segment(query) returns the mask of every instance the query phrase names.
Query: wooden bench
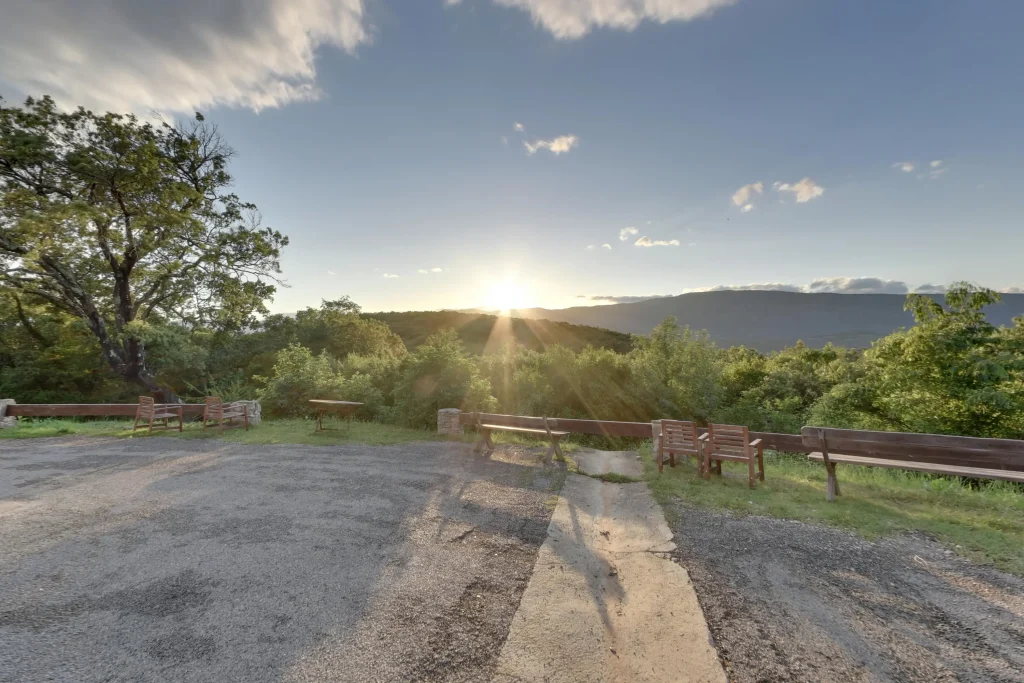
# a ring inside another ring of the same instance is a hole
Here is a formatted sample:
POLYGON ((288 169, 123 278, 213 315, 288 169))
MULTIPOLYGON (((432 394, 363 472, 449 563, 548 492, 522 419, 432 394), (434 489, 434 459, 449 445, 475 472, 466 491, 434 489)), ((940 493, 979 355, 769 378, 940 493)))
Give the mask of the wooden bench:
POLYGON ((663 471, 665 456, 669 458, 670 466, 675 467, 675 456, 696 457, 698 473, 703 473, 703 444, 697 424, 691 421, 662 420, 652 422, 652 431, 656 436, 660 435, 656 457, 659 473, 663 471), (657 430, 660 424, 660 432, 657 430))
POLYGON ((707 432, 700 438, 704 443, 704 463, 703 472, 705 479, 709 479, 713 460, 716 467, 716 473, 721 475, 721 461, 747 462, 748 466, 748 481, 750 489, 755 487, 755 479, 764 480, 763 448, 761 439, 750 440, 749 430, 747 426, 716 424, 709 424, 707 432), (755 476, 755 465, 757 472, 755 476))
POLYGON ((315 433, 329 430, 323 427, 323 418, 326 413, 334 413, 346 419, 348 429, 351 429, 351 419, 352 415, 356 410, 365 404, 361 402, 355 402, 335 400, 316 399, 308 400, 315 412, 315 433))
POLYGON ((142 427, 148 427, 148 432, 152 433, 155 425, 158 430, 166 430, 172 428, 169 423, 169 419, 176 419, 178 423, 178 431, 181 432, 183 427, 183 406, 179 404, 157 404, 152 397, 140 396, 135 418, 133 432, 142 427))
POLYGON ((474 447, 474 452, 480 452, 481 446, 485 446, 484 451, 488 455, 494 450, 495 446, 491 438, 491 431, 504 431, 542 436, 551 443, 545 457, 545 462, 550 465, 556 452, 564 460, 564 454, 560 447, 560 440, 570 432, 552 430, 546 417, 540 418, 544 428, 519 427, 496 424, 488 424, 482 423, 478 413, 474 413, 475 420, 474 424, 478 432, 478 437, 474 447))
POLYGON ((840 493, 835 467, 836 463, 903 469, 937 474, 1024 482, 1024 440, 999 439, 893 432, 880 432, 811 427, 805 427, 800 431, 805 448, 816 449, 808 455, 809 459, 825 463, 827 474, 827 501, 833 501, 840 493))
POLYGON ((248 413, 248 406, 234 403, 224 404, 220 397, 206 397, 202 423, 204 431, 208 426, 217 425, 219 433, 223 431, 225 421, 230 426, 237 426, 232 422, 237 419, 242 419, 246 432, 249 428, 248 413))

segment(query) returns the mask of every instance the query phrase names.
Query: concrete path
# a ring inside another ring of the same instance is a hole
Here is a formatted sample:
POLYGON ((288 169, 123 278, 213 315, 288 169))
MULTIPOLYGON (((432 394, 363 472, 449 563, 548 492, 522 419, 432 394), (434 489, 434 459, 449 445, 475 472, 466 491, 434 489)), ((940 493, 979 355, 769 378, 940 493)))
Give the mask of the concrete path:
POLYGON ((571 454, 580 470, 589 475, 596 475, 612 473, 627 476, 638 479, 643 479, 643 466, 636 451, 609 451, 583 450, 571 454))
MULTIPOLYGON (((564 486, 530 580, 500 656, 495 681, 499 683, 554 682, 708 682, 725 683, 726 678, 710 638, 705 619, 686 571, 666 557, 674 547, 671 532, 645 483, 613 484, 571 474, 564 486)), ((628 463, 629 454, 584 457, 617 471, 615 462, 628 463)))

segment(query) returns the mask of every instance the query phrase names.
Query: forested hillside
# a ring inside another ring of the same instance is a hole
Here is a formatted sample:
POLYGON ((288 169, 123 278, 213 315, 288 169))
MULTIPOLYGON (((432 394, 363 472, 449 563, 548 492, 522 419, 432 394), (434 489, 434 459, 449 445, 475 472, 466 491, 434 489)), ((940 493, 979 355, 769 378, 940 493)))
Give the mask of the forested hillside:
POLYGON ((588 345, 624 353, 632 348, 632 335, 601 328, 540 319, 500 318, 494 315, 453 311, 422 311, 367 313, 365 317, 382 321, 400 336, 409 350, 419 347, 429 336, 446 329, 454 329, 469 352, 477 355, 496 351, 511 340, 531 350, 538 351, 553 345, 561 345, 578 352, 588 345))

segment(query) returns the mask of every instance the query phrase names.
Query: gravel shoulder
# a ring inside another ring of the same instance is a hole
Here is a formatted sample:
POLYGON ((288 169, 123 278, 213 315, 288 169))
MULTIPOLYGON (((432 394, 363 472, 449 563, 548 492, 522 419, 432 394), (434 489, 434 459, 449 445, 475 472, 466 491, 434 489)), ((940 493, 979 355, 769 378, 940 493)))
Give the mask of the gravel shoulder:
POLYGON ((4 442, 0 459, 0 681, 253 681, 473 681, 489 679, 534 565, 564 473, 537 468, 535 457, 521 449, 505 449, 488 460, 472 455, 468 443, 419 443, 385 447, 249 446, 218 441, 82 439, 70 438, 4 442))
POLYGON ((678 546, 673 558, 688 570, 730 680, 738 682, 821 681, 1024 681, 1024 580, 956 557, 922 535, 902 535, 872 542, 839 530, 797 522, 753 516, 738 516, 681 505, 666 510, 678 546))

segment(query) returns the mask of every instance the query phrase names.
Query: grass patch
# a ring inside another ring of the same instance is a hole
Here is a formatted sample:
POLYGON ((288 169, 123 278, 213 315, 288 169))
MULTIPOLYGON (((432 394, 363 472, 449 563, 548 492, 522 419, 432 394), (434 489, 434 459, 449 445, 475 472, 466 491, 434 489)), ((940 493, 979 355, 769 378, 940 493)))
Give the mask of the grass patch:
POLYGON ((697 477, 695 459, 685 459, 674 468, 666 466, 660 476, 648 442, 641 450, 646 478, 655 497, 671 515, 674 500, 746 514, 755 514, 813 522, 848 529, 870 539, 905 531, 921 531, 931 535, 958 553, 975 561, 988 562, 1005 571, 1024 576, 1024 493, 1011 482, 983 481, 975 488, 957 478, 933 476, 914 472, 838 464, 837 469, 842 494, 833 504, 825 501, 825 466, 807 460, 806 456, 765 453, 766 482, 759 482, 755 490, 748 489, 746 464, 723 463, 723 477, 712 476, 710 482, 697 477))
POLYGON ((643 480, 617 473, 610 472, 595 474, 589 474, 580 472, 586 476, 609 483, 615 483, 619 484, 630 483, 635 483, 643 480))
MULTIPOLYGON (((192 439, 221 439, 225 441, 252 444, 290 444, 323 445, 349 443, 384 445, 422 441, 444 440, 434 432, 378 423, 353 421, 350 428, 343 422, 329 421, 328 426, 337 428, 315 433, 313 419, 275 419, 267 420, 247 432, 243 429, 225 429, 221 435, 212 427, 204 431, 199 424, 186 422, 182 433, 175 430, 155 431, 152 436, 192 439)), ((126 438, 150 438, 145 430, 131 431, 133 421, 111 419, 82 421, 71 419, 34 419, 30 421, 23 420, 17 428, 0 430, 0 439, 19 439, 75 435, 82 436, 126 438)))

